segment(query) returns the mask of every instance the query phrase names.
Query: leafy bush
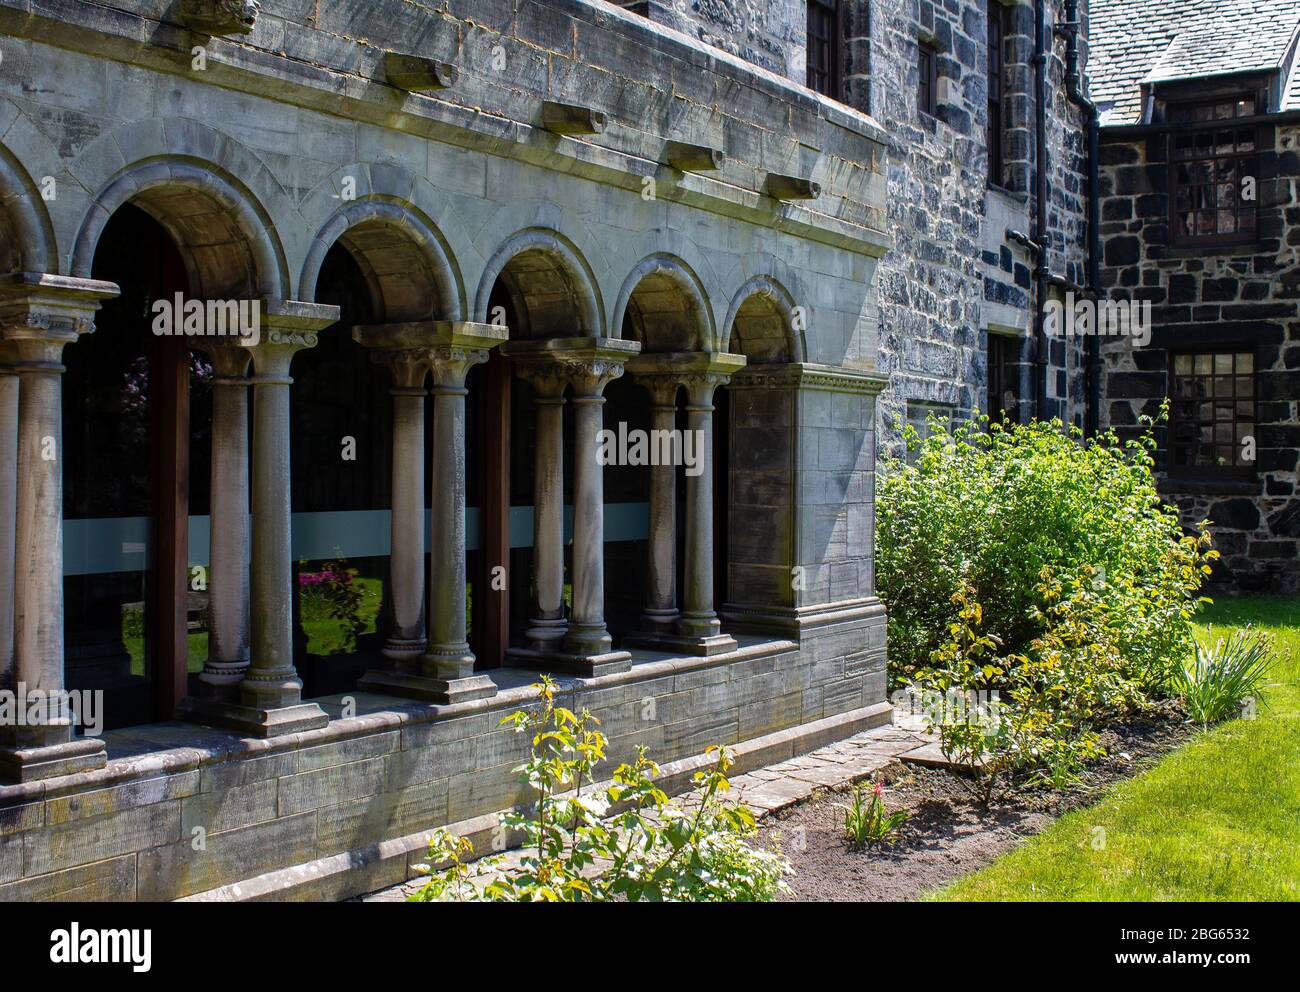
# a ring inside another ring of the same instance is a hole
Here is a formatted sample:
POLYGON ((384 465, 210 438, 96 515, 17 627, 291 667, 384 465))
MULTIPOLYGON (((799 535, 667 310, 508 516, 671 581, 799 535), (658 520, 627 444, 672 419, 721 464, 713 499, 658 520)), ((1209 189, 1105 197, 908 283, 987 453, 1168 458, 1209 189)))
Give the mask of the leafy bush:
POLYGON ((905 810, 887 811, 883 798, 883 785, 878 783, 869 792, 863 784, 853 787, 852 805, 835 804, 844 812, 845 824, 845 837, 851 849, 860 850, 867 846, 892 841, 895 835, 910 815, 905 810))
POLYGON ((502 854, 470 863, 472 844, 445 831, 436 832, 430 844, 429 881, 410 901, 604 901, 621 897, 631 901, 768 901, 788 889, 782 878, 790 871, 788 862, 778 854, 754 848, 748 842, 757 829, 749 810, 721 803, 732 761, 725 749, 709 749, 717 756, 713 765, 693 776, 699 792, 693 811, 674 805, 654 782, 659 770, 640 747, 635 762, 618 766, 609 785, 592 787, 596 766, 604 760, 607 741, 590 712, 578 714, 555 704, 556 683, 544 676, 537 686, 541 706, 507 715, 501 722, 532 736, 530 759, 517 770, 538 795, 534 810, 503 814, 501 824, 524 834, 524 855, 518 864, 508 864, 502 854))
POLYGON ((1211 649, 1197 643, 1193 656, 1179 669, 1177 681, 1179 693, 1191 719, 1204 725, 1224 719, 1254 702, 1264 685, 1272 663, 1272 643, 1267 634, 1246 627, 1233 632, 1229 639, 1219 638, 1211 649))
POLYGON ((991 423, 983 417, 950 433, 937 419, 923 442, 909 426, 903 434, 917 455, 914 465, 891 459, 883 467, 877 493, 877 577, 880 594, 889 609, 888 653, 895 684, 910 682, 951 639, 951 627, 959 620, 958 592, 981 605, 981 631, 1005 655, 1028 655, 1035 640, 1048 635, 1053 619, 1041 592, 1045 570, 1068 588, 1087 582, 1092 623, 1108 629, 1126 676, 1153 693, 1168 685, 1192 647, 1191 620, 1200 602, 1196 595, 1214 557, 1207 534, 1184 536, 1175 510, 1161 502, 1152 476, 1154 443, 1149 432, 1139 440, 1122 442, 1111 432, 1085 441, 1078 430, 1055 421, 1022 425, 991 423))
POLYGON ((363 610, 366 594, 356 568, 346 568, 342 563, 330 561, 318 572, 299 572, 298 579, 300 590, 300 609, 304 621, 332 620, 341 622, 342 649, 349 652, 356 649, 358 636, 367 630, 368 622, 363 610))

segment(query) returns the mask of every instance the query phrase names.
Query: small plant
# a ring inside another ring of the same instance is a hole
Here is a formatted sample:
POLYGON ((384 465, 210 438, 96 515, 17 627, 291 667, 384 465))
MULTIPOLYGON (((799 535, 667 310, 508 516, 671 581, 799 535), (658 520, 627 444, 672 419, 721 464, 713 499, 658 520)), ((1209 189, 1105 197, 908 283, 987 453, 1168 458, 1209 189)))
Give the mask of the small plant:
POLYGON ((1224 719, 1241 710, 1244 704, 1257 698, 1271 667, 1273 649, 1271 639, 1266 634, 1247 627, 1236 631, 1226 640, 1221 638, 1209 649, 1197 642, 1194 654, 1176 674, 1177 687, 1190 718, 1204 726, 1224 719))
POLYGON ((854 786, 852 805, 835 804, 844 811, 846 840, 852 850, 861 850, 867 846, 892 842, 903 824, 910 816, 904 809, 888 813, 883 798, 883 785, 878 783, 870 791, 863 785, 854 786))
POLYGON ((715 763, 692 776, 698 792, 691 810, 675 806, 654 780, 660 770, 640 747, 634 762, 617 767, 609 784, 593 786, 596 766, 604 759, 608 742, 590 712, 576 713, 556 703, 557 685, 545 675, 537 685, 540 705, 508 715, 501 722, 532 736, 529 760, 516 770, 538 796, 534 806, 501 815, 502 825, 524 836, 524 856, 510 866, 501 854, 470 863, 472 843, 441 830, 430 839, 429 864, 421 868, 431 879, 410 901, 576 902, 581 901, 768 901, 789 889, 783 880, 791 867, 782 855, 750 846, 757 824, 748 809, 720 801, 730 786, 725 775, 734 761, 724 748, 709 748, 715 763))

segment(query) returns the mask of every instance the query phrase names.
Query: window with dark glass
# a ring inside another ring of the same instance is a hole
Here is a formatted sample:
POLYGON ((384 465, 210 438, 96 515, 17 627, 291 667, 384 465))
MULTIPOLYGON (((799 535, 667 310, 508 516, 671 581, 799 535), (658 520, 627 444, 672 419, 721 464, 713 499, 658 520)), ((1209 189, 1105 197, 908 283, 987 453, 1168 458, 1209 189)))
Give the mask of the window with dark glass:
POLYGON ((1246 477, 1253 475, 1252 444, 1246 439, 1253 438, 1256 429, 1254 355, 1252 351, 1225 350, 1221 351, 1176 353, 1172 355, 1170 474, 1200 475, 1213 474, 1246 477))
POLYGON ((840 60, 839 53, 840 21, 839 0, 807 0, 807 84, 810 89, 836 99, 840 98, 840 60))
POLYGON ((1258 127, 1236 123, 1238 119, 1256 114, 1256 98, 1247 96, 1170 107, 1168 118, 1173 127, 1171 134, 1171 224, 1174 244, 1230 244, 1255 240, 1257 223, 1258 127))
POLYGON ((989 182, 1000 187, 1003 183, 1004 148, 1003 87, 1003 41, 1005 37, 1005 21, 1007 8, 998 0, 988 0, 988 121, 987 142, 989 158, 989 182))
POLYGON ((918 110, 931 115, 935 114, 936 67, 937 63, 936 50, 930 43, 918 42, 917 66, 918 70, 918 110))
POLYGON ((988 375, 988 414, 991 421, 999 422, 1005 418, 1018 421, 1019 387, 1019 365, 1022 339, 989 332, 987 361, 988 375))

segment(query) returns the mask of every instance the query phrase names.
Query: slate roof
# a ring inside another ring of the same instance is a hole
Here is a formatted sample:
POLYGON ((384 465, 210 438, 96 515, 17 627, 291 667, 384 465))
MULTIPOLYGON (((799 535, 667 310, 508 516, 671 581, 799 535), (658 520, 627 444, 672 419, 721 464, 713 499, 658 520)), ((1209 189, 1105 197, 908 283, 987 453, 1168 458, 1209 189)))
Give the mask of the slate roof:
POLYGON ((1102 125, 1132 124, 1141 121, 1141 84, 1245 71, 1279 69, 1288 76, 1283 92, 1282 109, 1300 108, 1300 59, 1294 59, 1297 30, 1300 25, 1300 0, 1090 0, 1091 85, 1093 98, 1103 107, 1102 125))

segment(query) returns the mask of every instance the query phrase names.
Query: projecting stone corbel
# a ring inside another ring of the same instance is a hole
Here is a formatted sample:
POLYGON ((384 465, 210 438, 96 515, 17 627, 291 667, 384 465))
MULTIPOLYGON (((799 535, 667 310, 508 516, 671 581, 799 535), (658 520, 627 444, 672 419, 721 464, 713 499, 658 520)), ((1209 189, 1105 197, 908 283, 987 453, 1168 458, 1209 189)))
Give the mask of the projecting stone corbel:
POLYGON ((388 83, 401 90, 416 93, 439 90, 452 86, 458 78, 458 68, 454 64, 418 56, 387 52, 383 55, 382 66, 388 83))
POLYGON ((211 37, 251 33, 261 6, 258 0, 177 0, 174 10, 177 21, 184 27, 193 32, 211 37))
POLYGON ((769 174, 766 183, 766 194, 780 201, 811 200, 818 198, 821 192, 821 184, 810 179, 773 174, 769 174))
POLYGON ((544 128, 553 133, 563 135, 592 135, 602 133, 607 123, 607 114, 586 107, 550 101, 543 102, 541 121, 544 128))
POLYGON ((725 163, 726 155, 721 151, 710 147, 673 141, 668 141, 666 149, 666 163, 681 172, 700 172, 715 171, 721 169, 725 163))

